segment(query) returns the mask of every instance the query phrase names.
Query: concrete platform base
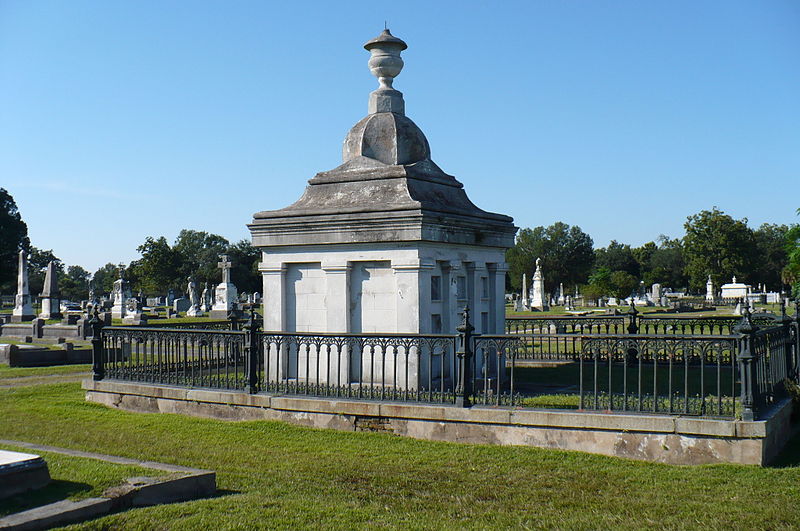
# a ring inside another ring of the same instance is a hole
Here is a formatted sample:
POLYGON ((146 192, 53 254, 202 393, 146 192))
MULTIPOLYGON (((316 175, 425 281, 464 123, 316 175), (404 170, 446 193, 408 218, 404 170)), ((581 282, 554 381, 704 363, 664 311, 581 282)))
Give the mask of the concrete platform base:
POLYGON ((0 450, 0 500, 31 490, 43 487, 50 482, 50 477, 46 462, 40 456, 31 454, 0 450))
POLYGON ((229 420, 278 420, 306 426, 354 431, 381 431, 422 439, 469 443, 533 446, 586 452, 673 464, 733 463, 763 465, 774 459, 790 437, 792 402, 787 400, 777 405, 766 419, 752 422, 660 415, 521 409, 479 406, 468 408, 407 403, 389 403, 270 395, 161 386, 109 380, 84 380, 87 400, 130 411, 175 413, 229 420))

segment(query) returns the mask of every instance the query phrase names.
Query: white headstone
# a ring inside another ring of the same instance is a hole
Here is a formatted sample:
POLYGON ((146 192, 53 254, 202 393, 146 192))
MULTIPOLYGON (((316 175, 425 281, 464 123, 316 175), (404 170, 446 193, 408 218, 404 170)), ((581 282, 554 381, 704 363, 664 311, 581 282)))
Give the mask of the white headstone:
POLYGON ((709 273, 706 288, 706 294, 705 298, 707 302, 714 303, 714 285, 710 274, 709 273))

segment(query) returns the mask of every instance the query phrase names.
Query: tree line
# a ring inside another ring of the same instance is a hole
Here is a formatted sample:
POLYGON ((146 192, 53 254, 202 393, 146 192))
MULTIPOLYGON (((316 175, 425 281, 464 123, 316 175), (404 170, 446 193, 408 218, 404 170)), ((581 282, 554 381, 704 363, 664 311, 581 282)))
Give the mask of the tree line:
POLYGON ((59 288, 62 299, 76 301, 88 299, 90 287, 94 288, 97 295, 111 292, 115 280, 119 278, 121 268, 134 293, 141 292, 147 296, 164 295, 171 288, 178 294, 185 292, 188 277, 192 276, 200 288, 206 283, 215 286, 221 281, 221 272, 217 265, 220 254, 227 254, 233 263, 231 278, 239 291, 252 293, 261 289, 261 278, 256 268, 260 254, 246 239, 232 244, 222 236, 205 232, 183 229, 171 246, 164 236, 156 238, 149 237, 136 249, 142 257, 127 264, 107 263, 92 274, 80 265, 66 265, 50 250, 41 250, 31 244, 27 227, 12 196, 4 189, 0 187, 0 294, 14 294, 16 290, 18 252, 24 249, 29 255, 29 289, 32 296, 37 296, 43 289, 46 270, 49 262, 55 261, 59 279, 59 288))
POLYGON ((663 235, 637 248, 612 240, 608 246, 595 249, 593 239, 578 227, 559 222, 547 227, 523 228, 517 235, 515 246, 507 251, 506 260, 509 265, 508 289, 515 291, 521 290, 522 275, 533 276, 536 258, 541 258, 547 289, 553 293, 562 282, 568 294, 578 286, 585 297, 596 298, 605 295, 622 298, 629 296, 640 284, 648 287, 655 283, 674 289, 703 293, 709 274, 717 288, 734 277, 752 285, 764 284, 769 290, 780 291, 793 286, 796 295, 800 295, 800 226, 765 223, 755 229, 749 227, 746 218, 736 219, 715 207, 688 217, 684 225, 685 235, 677 240, 663 235))
MULTIPOLYGON (((547 227, 524 228, 517 233, 516 244, 506 254, 509 270, 507 289, 519 292, 523 273, 532 278, 536 258, 541 258, 547 289, 553 292, 561 282, 569 293, 579 286, 583 294, 590 297, 605 295, 625 297, 642 284, 648 287, 654 283, 677 290, 684 289, 703 293, 709 273, 717 287, 734 277, 752 285, 763 284, 770 290, 780 291, 793 285, 795 296, 800 296, 800 225, 763 224, 755 229, 748 227, 746 218, 737 220, 714 207, 688 217, 684 225, 685 235, 677 240, 662 236, 637 248, 612 240, 608 246, 595 249, 593 239, 578 227, 559 222, 547 227)), ((232 244, 222 236, 206 232, 183 229, 171 246, 165 237, 149 237, 136 249, 142 257, 124 266, 126 279, 131 283, 133 291, 150 295, 164 295, 170 288, 182 294, 191 275, 199 285, 220 283, 221 274, 217 266, 220 254, 228 254, 233 261, 232 280, 240 291, 251 293, 260 290, 261 282, 257 268, 259 253, 246 239, 232 244)), ((76 301, 88 298, 89 288, 92 284, 97 294, 110 292, 114 281, 119 277, 120 264, 109 263, 92 273, 78 265, 65 266, 50 250, 42 250, 31 245, 26 225, 12 196, 0 187, 0 293, 12 294, 16 292, 17 258, 20 249, 29 252, 29 282, 31 294, 35 296, 41 292, 48 263, 56 260, 62 298, 76 301)))

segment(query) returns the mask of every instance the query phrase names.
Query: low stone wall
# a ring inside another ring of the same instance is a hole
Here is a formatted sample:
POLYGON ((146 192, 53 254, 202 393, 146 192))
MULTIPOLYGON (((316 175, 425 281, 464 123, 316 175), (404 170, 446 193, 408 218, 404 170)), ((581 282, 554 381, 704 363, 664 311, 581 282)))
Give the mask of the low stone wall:
POLYGON ((463 408, 409 403, 385 403, 267 395, 149 385, 109 380, 97 381, 85 380, 86 400, 125 410, 184 414, 230 420, 279 420, 306 426, 354 431, 381 431, 422 439, 469 443, 519 445, 579 451, 672 464, 705 464, 722 462, 763 465, 774 458, 789 438, 792 403, 787 400, 778 405, 767 419, 753 422, 674 416, 482 407, 463 408))
POLYGON ((35 320, 30 323, 14 324, 4 324, 0 325, 0 336, 15 337, 47 338, 84 339, 91 334, 91 329, 85 325, 86 320, 79 321, 79 324, 72 325, 58 324, 53 324, 45 325, 43 320, 35 320))

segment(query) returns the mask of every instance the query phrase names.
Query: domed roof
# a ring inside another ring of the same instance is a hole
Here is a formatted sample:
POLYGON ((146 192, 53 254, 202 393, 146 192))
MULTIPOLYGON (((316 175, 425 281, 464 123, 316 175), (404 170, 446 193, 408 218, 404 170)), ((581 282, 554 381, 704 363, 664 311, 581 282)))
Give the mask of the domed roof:
POLYGON ((383 112, 368 115, 356 124, 349 132, 344 142, 343 149, 343 163, 361 156, 376 160, 388 165, 401 165, 412 164, 430 158, 430 147, 424 134, 412 120, 401 114, 389 112, 383 112))

